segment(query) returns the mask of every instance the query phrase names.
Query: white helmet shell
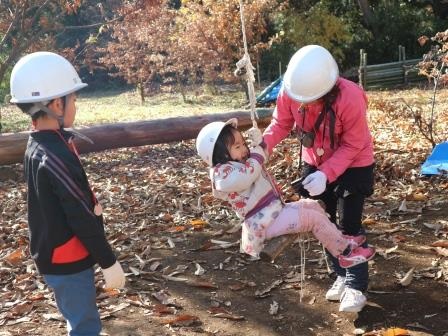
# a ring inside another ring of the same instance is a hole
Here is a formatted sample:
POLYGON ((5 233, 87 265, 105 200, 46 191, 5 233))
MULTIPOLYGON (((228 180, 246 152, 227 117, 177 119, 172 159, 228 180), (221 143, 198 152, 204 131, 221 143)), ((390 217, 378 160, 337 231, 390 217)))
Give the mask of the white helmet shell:
POLYGON ((289 63, 283 78, 283 86, 289 97, 299 102, 308 103, 320 98, 330 91, 335 84, 339 76, 338 66, 330 52, 321 46, 315 45, 308 45, 298 50, 292 57, 289 63))
POLYGON ((10 85, 12 98, 10 103, 33 103, 46 101, 65 96, 81 89, 88 85, 82 82, 78 74, 75 69, 69 61, 60 55, 50 52, 36 52, 27 55, 20 59, 14 67, 11 74, 10 85))
POLYGON ((215 144, 222 130, 225 126, 229 124, 236 128, 238 123, 236 118, 233 118, 225 122, 213 122, 206 125, 201 129, 197 137, 196 142, 196 148, 199 155, 210 167, 213 166, 213 153, 215 144))

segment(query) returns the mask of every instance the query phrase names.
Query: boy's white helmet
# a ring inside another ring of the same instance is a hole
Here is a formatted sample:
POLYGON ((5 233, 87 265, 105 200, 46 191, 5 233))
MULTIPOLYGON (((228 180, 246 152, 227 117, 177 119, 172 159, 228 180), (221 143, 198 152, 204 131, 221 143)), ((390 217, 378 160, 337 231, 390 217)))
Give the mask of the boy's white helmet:
POLYGON ((321 46, 315 45, 308 45, 298 50, 292 57, 289 63, 283 78, 283 86, 289 97, 299 102, 308 103, 320 98, 330 91, 335 84, 339 76, 338 66, 330 52, 321 46))
POLYGON ((87 86, 87 84, 82 82, 78 74, 75 69, 69 61, 60 55, 50 52, 36 52, 27 55, 20 59, 14 67, 12 71, 10 80, 11 96, 12 96, 11 103, 33 103, 47 101, 57 98, 62 97, 79 90, 87 86))
POLYGON ((206 125, 201 129, 197 137, 196 142, 196 148, 199 155, 210 167, 213 166, 213 153, 215 144, 222 130, 225 126, 229 124, 236 128, 238 123, 236 118, 233 118, 225 122, 213 122, 206 125))

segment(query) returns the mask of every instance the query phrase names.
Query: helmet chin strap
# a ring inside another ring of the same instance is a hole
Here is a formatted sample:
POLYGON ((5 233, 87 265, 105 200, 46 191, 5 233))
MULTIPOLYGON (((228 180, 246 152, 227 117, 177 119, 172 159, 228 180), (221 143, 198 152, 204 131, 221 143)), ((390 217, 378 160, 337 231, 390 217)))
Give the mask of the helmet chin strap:
POLYGON ((54 112, 49 108, 41 102, 37 102, 32 106, 38 108, 38 110, 42 110, 43 111, 57 120, 58 124, 60 128, 64 128, 65 107, 66 105, 65 103, 62 115, 59 115, 54 112))
MULTIPOLYGON (((64 106, 62 115, 58 115, 44 104, 45 103, 41 102, 34 103, 33 107, 28 111, 31 115, 32 110, 35 109, 37 110, 34 113, 40 110, 44 111, 45 112, 49 115, 56 119, 60 128, 64 128, 64 120, 66 112, 67 101, 67 97, 68 96, 64 97, 64 106)), ((71 132, 80 138, 92 144, 94 143, 90 138, 71 128, 71 132)))

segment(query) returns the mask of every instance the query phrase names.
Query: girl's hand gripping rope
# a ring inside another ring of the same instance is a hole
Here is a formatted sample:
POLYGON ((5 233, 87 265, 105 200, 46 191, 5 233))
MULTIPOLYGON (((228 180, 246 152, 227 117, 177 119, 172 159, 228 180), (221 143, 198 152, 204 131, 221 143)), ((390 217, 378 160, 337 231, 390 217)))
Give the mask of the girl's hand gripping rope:
POLYGON ((246 132, 251 147, 255 147, 259 145, 263 142, 263 136, 261 130, 257 128, 253 127, 246 132))

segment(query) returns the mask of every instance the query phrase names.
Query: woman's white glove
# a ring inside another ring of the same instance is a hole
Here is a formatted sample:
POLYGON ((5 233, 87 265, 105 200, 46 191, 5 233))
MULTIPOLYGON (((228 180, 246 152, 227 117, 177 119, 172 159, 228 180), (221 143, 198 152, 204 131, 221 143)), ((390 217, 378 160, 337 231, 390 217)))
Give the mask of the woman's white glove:
POLYGON ((119 262, 117 261, 110 267, 102 270, 105 282, 105 289, 119 288, 123 288, 125 284, 125 276, 122 268, 119 262))
POLYGON ((327 179, 326 175, 322 172, 318 170, 317 171, 309 175, 304 179, 302 183, 303 187, 307 190, 310 196, 316 196, 321 194, 325 191, 326 187, 327 179))
POLYGON ((261 130, 257 128, 253 127, 249 129, 246 133, 250 143, 251 147, 253 147, 257 146, 261 144, 263 140, 263 136, 261 130))

